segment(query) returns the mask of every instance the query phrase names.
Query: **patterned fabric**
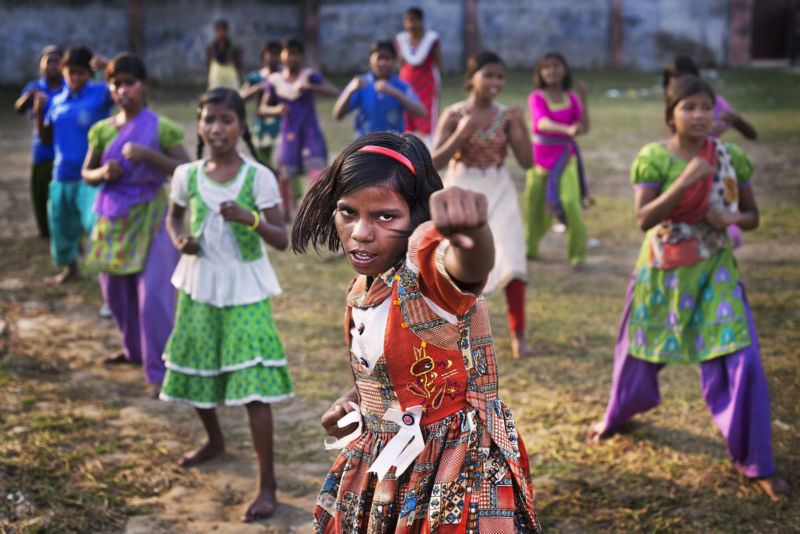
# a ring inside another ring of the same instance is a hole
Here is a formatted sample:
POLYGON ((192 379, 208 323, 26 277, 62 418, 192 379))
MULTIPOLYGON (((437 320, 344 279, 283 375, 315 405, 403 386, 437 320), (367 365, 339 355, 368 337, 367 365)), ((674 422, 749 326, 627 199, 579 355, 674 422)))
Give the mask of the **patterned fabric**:
MULTIPOLYGON (((264 164, 269 164, 271 160, 271 149, 276 144, 280 131, 280 117, 274 116, 265 117, 261 116, 256 113, 251 124, 251 134, 254 147, 257 149, 259 158, 264 164)), ((266 80, 260 69, 249 73, 245 77, 245 83, 252 86, 263 85, 266 80)), ((257 93, 257 102, 256 109, 260 105, 260 101, 263 91, 257 93)))
POLYGON ((527 455, 509 410, 497 397, 497 374, 494 350, 485 301, 458 289, 444 269, 444 255, 448 244, 429 222, 419 227, 410 238, 407 260, 374 280, 368 288, 366 277, 356 277, 349 290, 345 332, 350 346, 352 326, 357 334, 364 329, 352 325, 353 308, 372 308, 391 298, 391 305, 384 338, 384 353, 370 369, 353 352, 350 361, 366 431, 346 446, 326 478, 315 508, 315 532, 409 533, 414 532, 541 532, 532 502, 532 487, 527 455), (422 429, 424 448, 412 465, 397 478, 393 468, 382 481, 367 472, 398 431, 398 426, 383 419, 388 409, 406 409, 423 406, 422 429))
MULTIPOLYGON (((501 105, 494 105, 494 111, 495 115, 489 128, 485 130, 478 129, 472 135, 459 149, 452 157, 454 161, 463 163, 467 167, 482 169, 503 166, 507 151, 508 140, 507 131, 510 117, 506 112, 506 107, 501 105)), ((467 114, 465 101, 450 106, 446 111, 445 115, 453 109, 463 117, 467 114)))
POLYGON ((428 30, 416 48, 412 47, 406 31, 397 35, 396 47, 405 61, 399 73, 399 77, 409 83, 427 112, 425 117, 417 117, 405 112, 406 132, 418 132, 427 136, 432 135, 435 130, 438 119, 438 99, 440 88, 439 72, 434 60, 434 50, 440 46, 438 34, 434 31, 428 30), (424 53, 424 58, 420 62, 419 57, 424 53))
MULTIPOLYGON (((656 363, 680 362, 687 363, 702 362, 745 348, 751 344, 738 270, 730 245, 725 239, 725 246, 692 263, 670 268, 661 268, 653 263, 653 243, 658 227, 650 230, 644 240, 636 265, 628 333, 631 356, 656 363)), ((643 148, 633 165, 632 182, 666 190, 682 172, 688 162, 675 158, 663 145, 653 143, 643 148)), ((724 201, 725 190, 720 173, 716 173, 717 181, 709 177, 699 196, 690 203, 682 199, 673 213, 673 219, 688 221, 695 225, 704 216, 710 205, 715 206, 724 201)), ((746 156, 733 145, 722 146, 710 142, 707 146, 719 148, 721 153, 715 155, 716 161, 735 175, 735 181, 741 184, 749 179, 753 168, 746 156)))
POLYGON ((179 295, 175 326, 164 351, 167 370, 161 392, 161 399, 183 401, 203 409, 223 405, 239 405, 251 402, 275 402, 294 396, 283 347, 274 324, 269 299, 252 304, 220 308, 197 302, 181 291, 179 295))
POLYGON ((88 268, 112 274, 130 274, 142 271, 146 261, 151 242, 161 226, 167 207, 167 189, 162 187, 152 201, 129 206, 127 216, 114 218, 98 215, 91 233, 90 250, 86 257, 85 263, 88 268))
MULTIPOLYGON (((201 231, 202 225, 209 209, 198 189, 197 181, 198 177, 198 167, 202 162, 191 167, 188 172, 188 188, 190 196, 190 206, 191 210, 190 221, 191 234, 198 235, 201 231)), ((231 227, 242 255, 242 259, 246 262, 255 260, 264 256, 261 245, 261 237, 247 226, 237 222, 231 222, 231 227)), ((258 209, 255 202, 253 191, 253 185, 256 168, 251 166, 246 171, 245 180, 236 199, 237 203, 250 211, 258 209)))

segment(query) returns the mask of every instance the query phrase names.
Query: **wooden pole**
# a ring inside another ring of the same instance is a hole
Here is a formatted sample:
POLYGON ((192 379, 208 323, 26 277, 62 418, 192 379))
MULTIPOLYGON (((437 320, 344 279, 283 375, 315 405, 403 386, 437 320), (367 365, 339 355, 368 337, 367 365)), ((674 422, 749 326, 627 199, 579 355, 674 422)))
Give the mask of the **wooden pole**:
POLYGON ((301 13, 304 36, 305 54, 305 63, 312 68, 319 70, 320 66, 319 29, 319 0, 304 0, 303 7, 301 13))
POLYGON ((144 11, 143 0, 128 0, 128 26, 127 24, 129 47, 131 52, 144 60, 144 11))
POLYGON ((479 32, 479 19, 478 0, 465 0, 464 11, 464 15, 465 19, 464 24, 464 64, 466 64, 466 60, 478 53, 480 49, 479 32))
POLYGON ((618 68, 624 66, 624 56, 623 49, 624 45, 623 16, 623 0, 611 0, 610 7, 610 33, 611 55, 611 63, 613 67, 618 68))

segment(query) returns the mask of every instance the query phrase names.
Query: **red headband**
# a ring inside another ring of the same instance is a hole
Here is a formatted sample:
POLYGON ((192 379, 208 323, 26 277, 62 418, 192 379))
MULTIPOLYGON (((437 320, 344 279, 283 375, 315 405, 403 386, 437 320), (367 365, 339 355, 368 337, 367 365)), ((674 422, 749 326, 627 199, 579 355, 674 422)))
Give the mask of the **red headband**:
POLYGON ((372 152, 382 154, 392 158, 401 163, 409 169, 415 177, 416 176, 416 172, 412 163, 409 159, 398 152, 389 148, 376 145, 366 145, 357 151, 359 152, 372 152))

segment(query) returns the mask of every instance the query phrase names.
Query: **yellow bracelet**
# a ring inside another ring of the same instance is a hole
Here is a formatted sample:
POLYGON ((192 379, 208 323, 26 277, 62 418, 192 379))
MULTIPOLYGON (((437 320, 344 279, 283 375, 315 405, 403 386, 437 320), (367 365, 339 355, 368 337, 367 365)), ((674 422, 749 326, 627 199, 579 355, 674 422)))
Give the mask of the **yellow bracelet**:
POLYGON ((254 216, 254 223, 248 227, 250 228, 248 229, 255 230, 259 224, 260 220, 260 215, 258 211, 256 210, 251 210, 251 212, 254 216))

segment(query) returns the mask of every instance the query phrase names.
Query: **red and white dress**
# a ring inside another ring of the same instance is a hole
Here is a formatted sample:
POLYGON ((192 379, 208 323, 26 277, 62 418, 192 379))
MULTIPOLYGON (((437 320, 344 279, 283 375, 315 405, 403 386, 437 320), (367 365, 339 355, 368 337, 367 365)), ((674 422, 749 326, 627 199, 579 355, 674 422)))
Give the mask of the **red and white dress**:
POLYGON ((439 36, 437 32, 428 30, 416 46, 412 46, 408 32, 400 32, 396 38, 396 47, 404 63, 399 73, 399 77, 410 84, 426 109, 426 117, 413 116, 406 112, 406 131, 430 137, 435 130, 438 119, 438 99, 440 88, 440 76, 438 68, 434 60, 435 56, 434 52, 439 46, 439 36))

